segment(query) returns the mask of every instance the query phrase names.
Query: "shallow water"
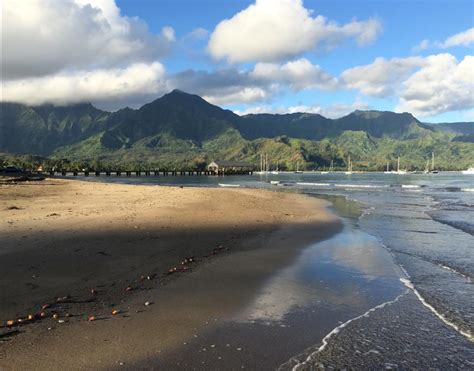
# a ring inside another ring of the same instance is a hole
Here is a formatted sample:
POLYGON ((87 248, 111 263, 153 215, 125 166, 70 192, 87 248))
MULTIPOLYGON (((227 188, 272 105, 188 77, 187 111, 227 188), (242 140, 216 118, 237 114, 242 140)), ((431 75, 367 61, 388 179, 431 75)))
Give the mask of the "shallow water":
POLYGON ((457 173, 444 173, 429 175, 372 174, 285 174, 266 176, 228 177, 176 177, 117 179, 108 178, 103 180, 145 184, 179 184, 189 186, 215 186, 219 183, 233 183, 241 186, 300 192, 328 197, 333 201, 338 214, 346 218, 346 232, 306 249, 296 263, 276 275, 236 322, 243 326, 264 326, 293 320, 292 334, 283 332, 279 339, 301 337, 307 340, 294 347, 289 347, 285 354, 300 351, 313 338, 313 345, 299 356, 289 357, 282 367, 310 367, 320 364, 337 367, 428 367, 443 368, 474 367, 474 191, 474 176, 457 173), (327 339, 327 346, 321 351, 322 339, 336 327, 354 318, 358 318, 343 326, 327 339), (338 195, 359 202, 360 206, 333 197, 338 195), (270 185, 269 180, 281 182, 280 186, 270 185), (368 316, 358 317, 376 306, 368 316), (392 262, 401 270, 398 274, 392 262), (389 305, 378 307, 387 301, 389 305), (294 330, 300 326, 301 332, 294 330), (401 294, 400 298, 391 304, 401 294))

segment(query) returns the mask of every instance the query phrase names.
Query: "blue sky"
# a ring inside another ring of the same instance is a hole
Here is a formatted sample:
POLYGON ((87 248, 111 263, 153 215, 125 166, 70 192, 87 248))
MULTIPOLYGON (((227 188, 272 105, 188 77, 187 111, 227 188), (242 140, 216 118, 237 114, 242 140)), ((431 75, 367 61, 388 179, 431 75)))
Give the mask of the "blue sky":
POLYGON ((199 0, 65 0, 58 6, 47 9, 49 1, 34 0, 22 9, 36 15, 22 30, 14 21, 19 12, 18 7, 4 10, 13 24, 9 45, 9 23, 4 26, 5 51, 11 50, 2 67, 5 80, 3 99, 15 100, 35 104, 44 102, 32 97, 35 87, 44 90, 43 99, 60 105, 87 99, 100 107, 113 110, 125 105, 137 107, 175 88, 199 94, 211 102, 240 113, 310 111, 336 118, 357 109, 409 111, 424 121, 474 121, 474 2, 458 0, 405 1, 291 0, 199 0), (58 53, 56 58, 39 54, 15 56, 18 48, 28 49, 28 35, 43 17, 42 27, 52 27, 51 31, 37 39, 35 47, 42 46, 51 54, 58 53), (50 26, 45 21, 54 14, 60 19, 76 13, 72 22, 50 26), (78 55, 69 59, 59 53, 68 46, 69 31, 78 55), (23 66, 25 59, 36 61, 36 66, 23 66), (111 86, 103 84, 105 75, 111 86))

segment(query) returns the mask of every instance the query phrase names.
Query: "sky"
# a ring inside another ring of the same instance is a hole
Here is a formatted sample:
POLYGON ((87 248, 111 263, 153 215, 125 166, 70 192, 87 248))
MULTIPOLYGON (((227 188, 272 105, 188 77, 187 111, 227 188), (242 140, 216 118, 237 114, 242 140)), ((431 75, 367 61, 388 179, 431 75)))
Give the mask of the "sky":
POLYGON ((267 112, 311 112, 334 118, 343 116, 357 109, 372 109, 411 113, 424 122, 474 121, 474 2, 470 0, 370 0, 71 0, 3 0, 1 17, 1 100, 36 105, 47 103, 59 105, 87 102, 105 110, 116 110, 126 106, 137 108, 177 88, 200 96, 212 103, 240 114, 267 112))

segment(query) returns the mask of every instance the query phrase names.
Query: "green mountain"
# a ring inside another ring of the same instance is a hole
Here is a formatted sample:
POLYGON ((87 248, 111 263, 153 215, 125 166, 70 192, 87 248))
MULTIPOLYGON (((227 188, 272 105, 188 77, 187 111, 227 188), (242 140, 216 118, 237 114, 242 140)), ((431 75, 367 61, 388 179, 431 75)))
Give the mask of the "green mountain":
POLYGON ((33 107, 12 103, 0 103, 0 151, 11 155, 3 155, 3 161, 41 161, 36 157, 15 157, 10 154, 42 155, 46 166, 54 162, 57 166, 78 167, 141 167, 182 168, 201 167, 215 159, 247 160, 257 164, 261 153, 266 153, 274 166, 284 169, 294 169, 297 162, 301 168, 327 168, 333 160, 336 167, 345 167, 347 158, 350 154, 356 169, 384 169, 386 162, 401 156, 404 166, 422 169, 433 151, 441 168, 460 169, 474 164, 474 143, 469 140, 474 123, 432 125, 422 123, 410 114, 374 111, 356 111, 335 121, 316 114, 298 113, 280 115, 272 114, 260 114, 240 116, 211 104, 198 96, 176 90, 136 110, 127 108, 112 113, 101 111, 88 104, 57 107, 49 105, 33 107))
POLYGON ((90 104, 80 104, 63 107, 57 107, 50 105, 31 107, 14 103, 1 103, 0 108, 0 151, 24 154, 28 153, 44 155, 50 154, 59 146, 77 142, 105 129, 106 119, 110 114, 97 109, 90 104))

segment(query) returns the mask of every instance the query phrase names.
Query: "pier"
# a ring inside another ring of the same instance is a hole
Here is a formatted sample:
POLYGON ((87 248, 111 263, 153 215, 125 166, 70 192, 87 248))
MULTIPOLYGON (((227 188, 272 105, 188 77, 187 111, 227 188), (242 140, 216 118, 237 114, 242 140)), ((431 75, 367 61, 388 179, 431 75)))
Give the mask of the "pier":
POLYGON ((49 176, 74 177, 88 177, 93 176, 97 177, 101 176, 110 177, 137 177, 180 176, 200 176, 245 175, 252 175, 254 171, 240 171, 242 172, 230 171, 225 173, 206 170, 153 170, 137 170, 133 171, 115 170, 109 170, 97 171, 93 170, 89 171, 86 170, 82 171, 59 170, 46 172, 49 176))

